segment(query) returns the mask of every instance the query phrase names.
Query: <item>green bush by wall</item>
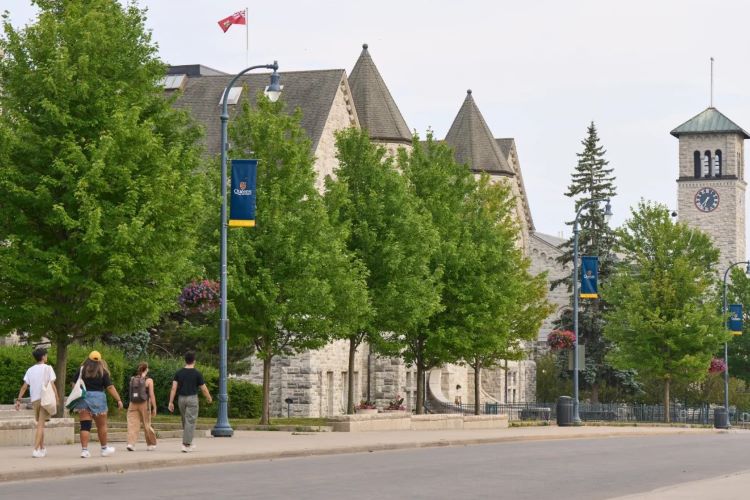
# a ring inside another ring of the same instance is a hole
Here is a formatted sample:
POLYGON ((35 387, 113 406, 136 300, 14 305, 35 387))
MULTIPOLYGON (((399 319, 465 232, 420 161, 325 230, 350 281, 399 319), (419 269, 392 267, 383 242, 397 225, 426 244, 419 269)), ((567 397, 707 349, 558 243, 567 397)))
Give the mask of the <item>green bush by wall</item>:
POLYGON ((0 403, 5 404, 12 404, 17 396, 20 388, 23 383, 23 377, 27 369, 31 366, 36 363, 32 355, 33 348, 29 346, 4 346, 0 348, 0 403))

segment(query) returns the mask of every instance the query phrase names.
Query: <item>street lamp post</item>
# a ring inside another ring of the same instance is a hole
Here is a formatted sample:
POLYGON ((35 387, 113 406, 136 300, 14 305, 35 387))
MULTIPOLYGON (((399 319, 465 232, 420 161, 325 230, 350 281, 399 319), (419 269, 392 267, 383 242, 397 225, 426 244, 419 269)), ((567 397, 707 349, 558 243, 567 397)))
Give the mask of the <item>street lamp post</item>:
MULTIPOLYGON (((725 364, 724 377, 724 406, 727 416, 727 420, 729 417, 729 377, 728 373, 729 369, 728 364, 728 342, 725 341, 724 346, 724 360, 725 364)), ((727 280, 729 272, 733 267, 743 264, 747 265, 746 273, 750 275, 750 261, 740 261, 732 264, 725 270, 723 281, 723 317, 726 319, 728 311, 727 294, 727 280)))
POLYGON ((227 305, 227 163, 228 140, 227 142, 229 116, 228 111, 228 96, 235 82, 243 75, 255 69, 268 69, 273 70, 270 79, 270 83, 265 92, 267 97, 272 101, 277 101, 281 93, 280 78, 278 71, 278 64, 275 60, 273 64, 258 65, 249 67, 236 74, 226 87, 222 96, 221 133, 221 185, 222 203, 221 207, 220 274, 220 369, 217 422, 211 432, 214 437, 231 437, 233 432, 228 419, 227 366, 227 328, 228 324, 227 305))
POLYGON ((606 198, 589 200, 582 205, 577 212, 574 222, 573 230, 574 238, 573 273, 572 277, 574 302, 573 308, 574 340, 574 360, 573 383, 574 387, 573 414, 573 423, 580 426, 581 422, 579 412, 579 361, 578 357, 579 345, 578 311, 579 307, 578 276, 578 241, 579 231, 578 220, 584 208, 593 203, 606 202, 604 216, 607 223, 612 215, 610 199, 606 198))

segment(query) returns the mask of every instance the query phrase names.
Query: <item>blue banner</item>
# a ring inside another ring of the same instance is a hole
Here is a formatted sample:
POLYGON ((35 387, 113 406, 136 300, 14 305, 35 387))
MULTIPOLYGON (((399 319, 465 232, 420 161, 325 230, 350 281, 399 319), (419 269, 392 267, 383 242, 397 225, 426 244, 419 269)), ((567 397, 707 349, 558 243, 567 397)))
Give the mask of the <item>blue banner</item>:
POLYGON ((598 298, 598 287, 597 283, 598 275, 598 257, 592 256, 583 256, 581 262, 581 275, 580 298, 587 298, 594 299, 598 298))
POLYGON ((231 227, 255 227, 256 203, 256 176, 258 160, 252 159, 247 160, 239 159, 235 159, 231 161, 231 198, 230 213, 228 225, 231 227))
POLYGON ((727 321, 728 329, 732 332, 737 335, 741 335, 743 326, 743 308, 742 304, 730 304, 729 307, 729 317, 727 321))

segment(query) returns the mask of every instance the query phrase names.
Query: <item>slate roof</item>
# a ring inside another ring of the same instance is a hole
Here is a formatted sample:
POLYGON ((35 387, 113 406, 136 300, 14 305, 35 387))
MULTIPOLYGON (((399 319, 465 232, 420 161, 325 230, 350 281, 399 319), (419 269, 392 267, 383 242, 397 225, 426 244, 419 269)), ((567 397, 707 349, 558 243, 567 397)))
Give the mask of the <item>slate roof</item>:
POLYGON ((685 134, 737 133, 741 135, 746 139, 750 138, 747 132, 720 112, 715 107, 709 107, 700 113, 671 131, 671 134, 676 137, 685 134))
POLYGON ((368 45, 364 44, 363 49, 349 77, 349 83, 355 108, 362 128, 367 130, 371 138, 376 141, 412 144, 412 134, 388 89, 368 51, 368 45))
MULTIPOLYGON (((312 142, 312 151, 316 150, 338 88, 346 73, 343 69, 287 72, 280 72, 282 89, 281 100, 286 103, 286 109, 290 112, 299 107, 302 112, 301 126, 305 129, 312 142)), ((191 112, 193 117, 204 127, 206 154, 215 155, 220 153, 220 120, 221 108, 219 104, 222 93, 233 75, 225 76, 209 76, 189 77, 184 89, 175 102, 175 107, 185 109, 191 112)), ((250 97, 254 100, 255 96, 269 84, 269 73, 255 73, 241 77, 234 86, 246 86, 241 95, 240 102, 250 97)), ((229 105, 230 120, 236 112, 238 105, 229 105)))
POLYGON ((188 65, 181 65, 169 66, 167 74, 170 75, 184 74, 190 76, 209 76, 226 75, 227 73, 218 70, 199 64, 192 64, 188 65))
POLYGON ((454 149, 456 160, 462 163, 466 163, 475 171, 485 171, 489 173, 510 176, 515 175, 500 147, 494 138, 487 124, 473 99, 471 90, 467 90, 467 95, 457 115, 446 136, 445 141, 454 149))
POLYGON ((531 234, 535 237, 543 241, 549 245, 556 248, 561 250, 559 247, 568 241, 559 237, 538 232, 535 231, 531 234))

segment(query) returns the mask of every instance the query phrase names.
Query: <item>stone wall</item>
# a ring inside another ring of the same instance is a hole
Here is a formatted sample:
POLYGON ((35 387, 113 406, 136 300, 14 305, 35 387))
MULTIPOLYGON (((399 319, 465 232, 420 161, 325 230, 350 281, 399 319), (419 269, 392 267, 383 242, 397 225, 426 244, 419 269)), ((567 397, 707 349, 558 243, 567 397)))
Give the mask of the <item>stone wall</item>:
MULTIPOLYGON (((549 285, 555 280, 568 276, 572 271, 569 266, 564 266, 557 262, 557 258, 564 252, 560 249, 536 234, 531 234, 530 241, 531 274, 535 275, 548 271, 547 280, 549 285)), ((545 319, 537 337, 539 342, 546 342, 547 336, 554 328, 553 323, 560 315, 562 311, 570 306, 570 293, 565 285, 561 285, 552 290, 548 289, 548 301, 554 305, 554 312, 545 319)))

